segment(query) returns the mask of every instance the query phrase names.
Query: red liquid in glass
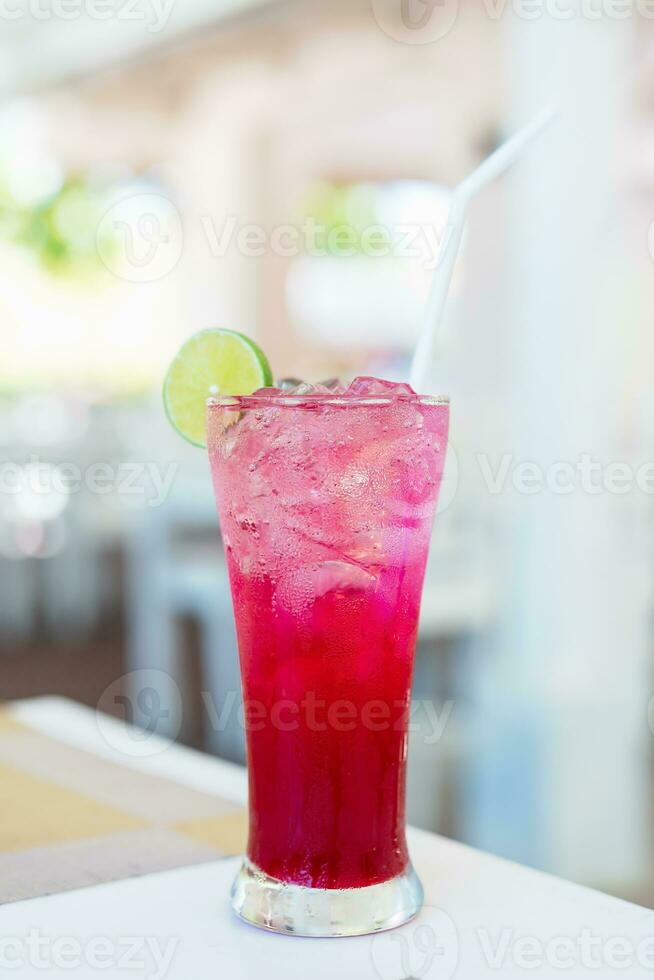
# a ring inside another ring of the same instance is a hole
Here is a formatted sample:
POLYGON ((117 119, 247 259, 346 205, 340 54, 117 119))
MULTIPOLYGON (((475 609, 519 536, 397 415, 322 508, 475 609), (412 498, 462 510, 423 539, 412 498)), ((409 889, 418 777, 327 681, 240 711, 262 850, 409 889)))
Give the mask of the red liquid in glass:
POLYGON ((229 569, 237 628, 246 717, 250 799, 249 859, 273 878, 311 887, 350 888, 377 884, 404 872, 408 861, 405 833, 405 783, 408 711, 420 597, 447 436, 448 406, 407 397, 397 398, 284 401, 241 399, 234 408, 212 407, 209 411, 209 449, 229 569))

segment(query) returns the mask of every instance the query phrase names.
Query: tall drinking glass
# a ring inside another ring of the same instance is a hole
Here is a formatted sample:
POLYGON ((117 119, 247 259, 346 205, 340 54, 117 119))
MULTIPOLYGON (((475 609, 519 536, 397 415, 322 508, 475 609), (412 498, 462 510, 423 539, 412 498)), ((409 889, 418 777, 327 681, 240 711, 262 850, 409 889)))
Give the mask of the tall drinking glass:
POLYGON ((235 611, 245 711, 249 789, 249 835, 247 854, 232 890, 232 907, 245 920, 269 930, 313 936, 355 935, 390 928, 410 919, 421 907, 422 889, 408 857, 405 833, 405 785, 408 713, 421 590, 446 449, 449 409, 447 400, 400 393, 388 383, 359 380, 344 395, 290 395, 264 391, 251 396, 211 400, 208 406, 208 446, 235 611))

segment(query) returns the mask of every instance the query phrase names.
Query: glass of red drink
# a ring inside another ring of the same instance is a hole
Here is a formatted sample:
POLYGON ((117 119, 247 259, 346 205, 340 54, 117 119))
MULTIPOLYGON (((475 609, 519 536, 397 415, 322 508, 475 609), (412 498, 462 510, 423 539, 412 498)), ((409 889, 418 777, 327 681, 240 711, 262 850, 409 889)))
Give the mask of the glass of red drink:
POLYGON ((422 888, 408 857, 405 833, 405 785, 408 713, 421 590, 445 456, 449 414, 448 399, 419 397, 406 386, 360 377, 347 389, 290 393, 268 388, 249 396, 210 400, 208 407, 208 448, 230 578, 238 638, 245 714, 249 786, 249 836, 247 854, 232 891, 232 906, 246 921, 275 931, 314 936, 356 935, 393 927, 413 917, 422 905, 422 888))

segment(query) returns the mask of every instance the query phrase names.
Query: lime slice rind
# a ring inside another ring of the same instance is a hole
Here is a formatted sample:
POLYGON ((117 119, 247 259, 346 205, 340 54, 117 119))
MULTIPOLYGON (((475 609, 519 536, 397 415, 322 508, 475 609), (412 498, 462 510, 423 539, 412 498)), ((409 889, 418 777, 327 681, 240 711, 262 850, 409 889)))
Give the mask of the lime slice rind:
POLYGON ((250 394, 258 388, 272 384, 272 375, 269 364, 262 350, 249 338, 235 331, 217 328, 210 328, 195 334, 182 347, 168 369, 163 387, 164 408, 171 425, 190 443, 199 447, 206 447, 205 417, 207 400, 212 397, 250 394))

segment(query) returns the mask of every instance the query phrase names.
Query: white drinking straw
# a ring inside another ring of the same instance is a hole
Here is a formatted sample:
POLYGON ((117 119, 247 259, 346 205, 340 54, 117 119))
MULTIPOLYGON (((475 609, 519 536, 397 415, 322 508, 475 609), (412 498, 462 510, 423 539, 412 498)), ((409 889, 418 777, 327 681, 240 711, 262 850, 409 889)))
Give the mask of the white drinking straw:
POLYGON ((423 393, 427 383, 435 345, 465 224, 469 203, 477 193, 514 163, 525 146, 545 129, 556 115, 554 108, 548 107, 543 110, 528 124, 494 151, 468 176, 456 186, 452 194, 447 222, 442 236, 435 270, 425 311, 423 324, 411 366, 410 383, 416 392, 423 393))

